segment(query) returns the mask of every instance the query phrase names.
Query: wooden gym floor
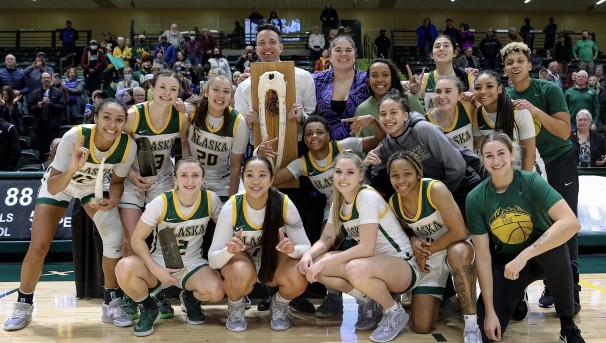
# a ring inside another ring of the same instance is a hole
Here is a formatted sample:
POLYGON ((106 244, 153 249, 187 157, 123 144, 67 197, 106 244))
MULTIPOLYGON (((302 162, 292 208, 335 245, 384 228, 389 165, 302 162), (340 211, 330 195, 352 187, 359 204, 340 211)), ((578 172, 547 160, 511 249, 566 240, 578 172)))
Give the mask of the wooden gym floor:
MULTIPOLYGON (((346 296, 343 317, 337 316, 324 320, 293 310, 293 326, 288 331, 276 332, 269 329, 269 312, 258 312, 255 305, 247 311, 248 329, 245 333, 232 333, 225 330, 226 305, 205 305, 206 323, 200 326, 188 325, 177 301, 171 299, 175 312, 175 318, 162 320, 156 324, 154 334, 145 338, 134 337, 132 328, 119 328, 101 322, 101 299, 76 300, 74 281, 41 281, 36 291, 34 318, 26 329, 10 332, 0 330, 0 342, 6 343, 19 342, 148 342, 277 342, 299 343, 324 342, 366 342, 370 332, 356 332, 354 325, 357 315, 357 306, 353 298, 346 296)), ((603 307, 606 302, 606 274, 584 274, 580 276, 583 289, 581 293, 582 312, 574 318, 588 343, 606 342, 606 312, 603 307)), ((529 287, 530 310, 527 318, 520 322, 512 322, 502 342, 515 343, 521 342, 554 343, 558 341, 559 321, 552 309, 538 308, 537 302, 542 290, 542 283, 536 282, 529 287)), ((396 338, 393 342, 462 342, 463 320, 440 321, 432 334, 422 335, 416 334, 407 329, 396 338)), ((18 286, 18 282, 0 282, 0 321, 4 319, 11 313, 16 294, 12 293, 18 286)), ((314 300, 317 306, 321 300, 314 300)))

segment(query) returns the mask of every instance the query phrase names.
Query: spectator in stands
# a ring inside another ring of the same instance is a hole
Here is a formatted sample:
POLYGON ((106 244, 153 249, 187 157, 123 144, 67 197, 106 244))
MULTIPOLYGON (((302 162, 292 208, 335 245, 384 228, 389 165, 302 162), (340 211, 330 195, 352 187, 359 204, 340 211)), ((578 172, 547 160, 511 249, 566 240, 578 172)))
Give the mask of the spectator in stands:
POLYGON ((259 25, 263 23, 264 18, 262 14, 259 13, 257 8, 253 6, 252 11, 248 18, 255 24, 259 25))
POLYGON ((250 64, 256 61, 254 49, 252 46, 247 46, 243 51, 241 56, 237 60, 234 68, 242 73, 244 73, 246 68, 250 67, 250 64))
POLYGON ((142 58, 140 66, 140 69, 133 74, 133 79, 137 81, 141 85, 143 84, 143 80, 146 74, 151 74, 151 69, 153 65, 153 59, 151 55, 152 54, 145 54, 142 58))
POLYGON ((126 67, 130 67, 131 65, 131 60, 133 56, 132 51, 126 44, 126 41, 124 37, 118 37, 117 41, 118 45, 113 48, 112 55, 117 58, 122 58, 126 67))
MULTIPOLYGON (((166 36, 168 41, 175 49, 180 50, 182 47, 184 43, 184 38, 180 31, 179 32, 178 27, 176 23, 172 23, 170 28, 162 33, 163 36, 166 36)), ((161 39, 159 39, 159 42, 161 42, 161 39)))
POLYGON ((475 38, 473 34, 469 29, 469 25, 466 23, 461 23, 459 27, 458 42, 459 45, 462 51, 465 51, 468 47, 472 47, 473 49, 475 38))
POLYGON ((316 112, 328 120, 332 140, 341 140, 350 136, 350 123, 340 120, 353 117, 357 106, 364 102, 369 96, 368 83, 366 72, 355 69, 356 46, 352 38, 344 27, 340 27, 337 36, 331 43, 329 51, 332 68, 327 71, 313 74, 315 84, 317 105, 316 112))
POLYGON ((381 28, 379 36, 375 39, 374 44, 376 46, 377 50, 377 57, 380 58, 389 58, 389 50, 391 46, 391 43, 389 39, 385 36, 386 30, 381 28))
POLYGON ((0 171, 13 171, 18 164, 21 154, 21 149, 18 130, 14 125, 7 121, 0 115, 0 157, 0 171))
POLYGON ((35 133, 35 147, 40 153, 42 157, 48 150, 52 139, 60 137, 61 115, 65 108, 65 96, 61 90, 52 86, 52 78, 50 73, 43 71, 40 77, 41 88, 34 89, 29 95, 27 103, 29 112, 33 117, 33 126, 35 133))
POLYGON ((549 77, 548 70, 545 68, 541 68, 543 69, 540 69, 538 78, 542 80, 548 81, 548 75, 549 77))
POLYGON ((155 49, 154 56, 158 57, 158 52, 162 52, 162 64, 169 68, 173 66, 176 59, 176 49, 168 40, 166 35, 162 34, 160 37, 160 42, 155 49))
POLYGON ((547 80, 556 83, 563 91, 563 85, 559 71, 559 67, 558 62, 554 61, 548 64, 548 76, 547 80))
POLYGON ((128 108, 135 104, 134 97, 133 88, 125 88, 116 93, 116 99, 122 103, 128 108))
MULTIPOLYGON (((63 85, 62 80, 61 74, 55 72, 52 76, 52 87, 59 89, 63 93, 65 102, 66 105, 69 100, 70 98, 68 89, 63 85)), ((65 123, 70 124, 69 119, 67 115, 67 111, 65 107, 64 108, 61 112, 62 123, 65 123)))
POLYGON ((550 50, 545 50, 544 52, 545 56, 542 59, 542 65, 547 68, 548 68, 549 63, 550 63, 554 60, 552 55, 552 51, 550 50))
POLYGON ((535 37, 534 33, 530 33, 535 28, 531 26, 530 21, 531 23, 531 18, 526 17, 528 18, 525 18, 525 25, 522 26, 520 30, 520 34, 524 42, 532 51, 535 37))
POLYGON ((66 73, 66 78, 63 82, 63 84, 69 93, 69 97, 66 103, 66 111, 68 119, 68 123, 72 123, 74 118, 82 115, 85 102, 83 99, 84 85, 83 81, 78 78, 78 71, 74 68, 69 68, 66 73))
POLYGON ((97 41, 93 39, 90 42, 88 47, 84 49, 81 59, 81 65, 84 71, 85 89, 91 94, 96 90, 101 89, 101 83, 103 78, 102 73, 105 67, 105 63, 106 57, 102 50, 100 50, 97 41))
POLYGON ((202 36, 200 41, 201 45, 201 48, 203 52, 203 64, 211 57, 212 57, 213 50, 217 47, 217 43, 215 38, 214 37, 210 35, 210 32, 208 28, 203 28, 202 31, 202 36))
POLYGON ((235 21, 234 24, 234 29, 232 32, 232 38, 234 45, 235 43, 235 48, 241 48, 245 43, 245 31, 244 27, 242 27, 239 21, 235 21))
POLYGON ((326 49, 322 49, 321 55, 319 59, 316 62, 314 66, 314 71, 317 72, 322 72, 330 69, 331 67, 331 63, 328 50, 326 49))
POLYGON ((497 59, 499 56, 502 45, 500 41, 494 36, 494 31, 492 28, 488 28, 485 38, 481 41, 479 45, 479 49, 481 53, 485 60, 484 69, 489 70, 496 70, 497 63, 497 59))
POLYGON ((594 71, 594 62, 597 58, 598 53, 598 49, 596 45, 593 40, 589 39, 589 33, 587 30, 583 30, 582 35, 582 39, 576 42, 572 50, 575 60, 579 62, 579 69, 584 69, 591 75, 594 71))
POLYGON ((231 79, 231 70, 228 60, 223 57, 222 52, 220 48, 217 47, 213 49, 212 56, 208 61, 211 67, 211 70, 216 69, 220 72, 218 73, 225 76, 229 79, 231 79))
POLYGON ((572 157, 575 165, 579 167, 604 167, 606 160, 606 140, 602 134, 590 129, 590 127, 592 120, 592 113, 586 109, 581 109, 576 116, 576 131, 573 131, 570 137, 572 144, 572 157))
POLYGON ((108 31, 102 33, 102 34, 104 37, 103 42, 105 42, 105 47, 106 51, 113 51, 113 47, 114 47, 118 44, 116 44, 114 35, 112 35, 112 33, 108 31))
POLYGON ((545 34, 544 49, 545 51, 550 50, 554 47, 555 43, 555 34, 557 31, 557 24, 554 23, 554 18, 550 16, 549 20, 549 24, 544 27, 543 33, 545 34))
POLYGON ((51 67, 46 65, 46 54, 43 52, 38 52, 35 60, 32 65, 26 68, 24 72, 29 83, 29 88, 30 92, 41 87, 41 74, 46 72, 52 75, 54 73, 54 69, 51 67))
POLYGON ((506 44, 508 44, 512 42, 521 42, 523 41, 522 37, 518 34, 517 29, 516 27, 510 27, 510 28, 508 31, 508 35, 506 40, 506 44))
POLYGON ((458 40, 458 30, 452 26, 452 20, 450 19, 446 19, 446 27, 443 32, 444 35, 446 35, 450 36, 455 44, 459 43, 458 40))
POLYGON ((71 20, 66 20, 66 27, 59 32, 59 38, 62 42, 63 48, 63 53, 71 53, 75 52, 76 48, 76 42, 79 38, 78 31, 73 28, 71 20))
POLYGON ((191 64, 185 57, 184 53, 180 51, 177 51, 175 64, 174 67, 175 72, 179 73, 179 74, 184 76, 191 80, 192 65, 191 64))
POLYGON ((320 18, 322 22, 322 33, 326 36, 328 35, 331 29, 336 29, 339 25, 339 20, 337 11, 332 6, 330 2, 326 2, 325 8, 321 12, 320 18))
POLYGON ((438 36, 438 31, 436 27, 432 24, 430 18, 425 18, 423 21, 423 25, 416 29, 417 37, 418 35, 417 44, 417 54, 431 55, 433 43, 438 36))
POLYGON ((144 88, 140 87, 135 87, 133 90, 133 96, 134 104, 138 104, 146 101, 146 93, 144 88))
POLYGON ((559 65, 561 73, 564 75, 568 75, 568 66, 571 61, 572 57, 571 52, 571 46, 566 43, 565 34, 558 34, 558 41, 554 47, 554 56, 559 65))
POLYGON ((26 75, 23 70, 16 67, 16 60, 15 56, 11 54, 7 54, 5 58, 5 67, 0 69, 0 86, 9 86, 12 88, 16 95, 21 95, 19 94, 27 95, 30 91, 26 77, 26 75))
POLYGON ((126 88, 132 88, 139 87, 139 83, 138 81, 133 79, 133 72, 132 68, 128 67, 125 67, 123 71, 123 80, 119 81, 117 85, 117 91, 119 91, 126 88))
POLYGON ((605 87, 606 89, 606 79, 604 76, 604 69, 603 65, 599 64, 601 65, 596 65, 594 75, 596 76, 601 87, 605 87))
MULTIPOLYGON (((595 75, 589 78, 589 87, 593 88, 597 91, 600 107, 600 117, 602 126, 602 130, 606 131, 606 125, 604 125, 606 122, 606 89, 600 85, 598 79, 595 75)), ((600 130, 600 125, 598 125, 598 130, 600 130)))
POLYGON ((454 65, 464 69, 467 68, 473 68, 479 70, 481 69, 479 59, 475 56, 473 54, 473 47, 467 47, 464 51, 463 55, 462 55, 458 57, 457 58, 454 65))
POLYGON ((278 17, 277 12, 274 10, 273 9, 270 13, 268 20, 266 22, 275 26, 279 28, 280 32, 284 32, 282 20, 278 17))
POLYGON ((195 31, 189 31, 189 37, 188 41, 184 45, 184 50, 186 55, 186 59, 194 66, 201 67, 202 60, 203 56, 202 46, 199 40, 197 39, 195 31))
POLYGON ((530 57, 529 59, 533 67, 538 67, 542 66, 542 60, 541 56, 538 55, 538 52, 536 48, 532 48, 531 51, 530 57))
MULTIPOLYGON (((575 86, 566 90, 565 95, 566 102, 570 113, 577 113, 582 109, 587 109, 593 116, 591 126, 591 130, 596 130, 597 124, 601 121, 600 114, 600 106, 597 92, 594 88, 588 87, 588 73, 584 70, 577 71, 575 86)), ((575 129, 574 117, 571 116, 571 130, 574 131, 575 129)))
POLYGON ((318 26, 314 26, 311 33, 308 38, 308 47, 310 50, 310 58, 313 65, 320 57, 321 52, 325 45, 325 37, 321 34, 318 26))
POLYGON ((132 58, 135 63, 135 69, 140 69, 140 68, 144 54, 151 55, 151 48, 150 44, 146 40, 146 35, 140 34, 132 50, 133 50, 132 54, 132 58))
POLYGON ((4 120, 16 126, 17 132, 21 135, 24 133, 23 120, 24 111, 22 103, 19 100, 23 97, 22 93, 16 96, 15 93, 11 87, 7 85, 4 85, 1 90, 0 106, 2 106, 2 110, 0 112, 0 117, 4 118, 4 120))

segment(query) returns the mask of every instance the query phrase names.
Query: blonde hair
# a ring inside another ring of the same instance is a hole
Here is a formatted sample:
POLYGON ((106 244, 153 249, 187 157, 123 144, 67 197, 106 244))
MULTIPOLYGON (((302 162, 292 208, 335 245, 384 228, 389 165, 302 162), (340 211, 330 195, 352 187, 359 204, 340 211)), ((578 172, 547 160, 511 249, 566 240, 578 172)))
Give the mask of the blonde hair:
POLYGON ((501 54, 504 61, 508 54, 515 52, 519 52, 525 55, 528 60, 529 60, 530 55, 531 51, 528 46, 524 43, 520 42, 511 42, 501 49, 501 54))
MULTIPOLYGON (((341 222, 340 217, 341 207, 344 201, 344 198, 340 191, 336 188, 336 183, 333 179, 333 202, 332 204, 333 210, 331 214, 332 218, 332 232, 336 242, 341 232, 341 222)), ((340 160, 345 159, 349 159, 353 161, 356 165, 361 173, 364 174, 366 169, 366 167, 360 157, 351 150, 345 150, 336 157, 332 166, 333 172, 336 165, 340 160)), ((365 183, 363 179, 359 186, 360 187, 365 183)))

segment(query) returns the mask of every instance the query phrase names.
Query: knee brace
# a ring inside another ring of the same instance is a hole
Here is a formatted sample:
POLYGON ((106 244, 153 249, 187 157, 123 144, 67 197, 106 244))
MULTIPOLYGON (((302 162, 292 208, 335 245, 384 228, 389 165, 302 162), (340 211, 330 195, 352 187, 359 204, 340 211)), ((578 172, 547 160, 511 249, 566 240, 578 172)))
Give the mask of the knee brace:
POLYGON ((103 256, 110 258, 118 258, 122 257, 123 233, 122 223, 120 217, 119 212, 117 208, 114 208, 108 211, 97 211, 93 217, 93 221, 96 225, 98 231, 102 239, 103 249, 103 256))

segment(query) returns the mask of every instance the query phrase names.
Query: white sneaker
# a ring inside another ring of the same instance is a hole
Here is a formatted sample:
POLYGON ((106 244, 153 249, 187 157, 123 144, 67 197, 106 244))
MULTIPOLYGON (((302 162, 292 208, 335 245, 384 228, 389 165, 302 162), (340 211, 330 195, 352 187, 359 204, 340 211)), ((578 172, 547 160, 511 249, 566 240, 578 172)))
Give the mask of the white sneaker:
POLYGON ((16 302, 12 313, 10 317, 5 321, 4 326, 4 330, 10 331, 22 329, 31 321, 32 317, 32 313, 34 308, 33 304, 24 303, 20 302, 16 302))
POLYGON ((410 317, 403 309, 399 303, 398 305, 398 310, 391 312, 384 313, 381 321, 376 329, 372 333, 369 338, 371 341, 383 343, 384 342, 388 342, 394 339, 405 327, 408 322, 410 317))
POLYGON ((228 300, 228 308, 227 312, 228 316, 226 324, 226 328, 230 331, 235 332, 244 332, 247 328, 247 324, 244 313, 245 313, 245 305, 244 301, 236 304, 231 304, 228 300))
POLYGON ((473 329, 465 329, 464 332, 464 343, 482 343, 482 335, 479 326, 478 327, 477 323, 473 329))
POLYGON ((135 325, 132 318, 128 315, 124 309, 122 298, 116 298, 108 304, 102 304, 102 321, 105 323, 109 323, 113 324, 117 327, 127 327, 135 325))
POLYGON ((290 315, 288 311, 289 309, 289 303, 284 304, 280 303, 280 305, 276 299, 277 293, 272 297, 270 308, 272 315, 271 319, 270 324, 271 329, 278 331, 282 331, 286 330, 291 327, 290 318, 289 320, 290 315))

